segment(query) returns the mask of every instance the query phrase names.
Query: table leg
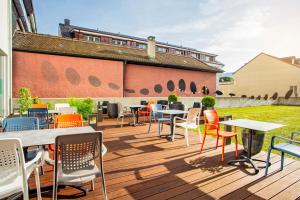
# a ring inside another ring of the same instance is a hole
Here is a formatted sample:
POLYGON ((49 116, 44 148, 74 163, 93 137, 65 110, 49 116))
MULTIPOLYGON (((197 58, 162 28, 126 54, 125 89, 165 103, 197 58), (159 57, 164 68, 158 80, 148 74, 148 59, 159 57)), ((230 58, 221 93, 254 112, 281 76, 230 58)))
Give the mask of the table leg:
POLYGON ((137 107, 136 112, 136 124, 140 123, 139 122, 138 119, 139 121, 139 112, 138 114, 139 109, 137 107))
MULTIPOLYGON (((272 164, 270 163, 266 163, 266 161, 264 160, 256 159, 252 159, 252 144, 253 134, 255 134, 255 130, 251 130, 250 128, 248 136, 248 155, 246 156, 242 155, 241 158, 241 159, 236 160, 232 160, 227 163, 230 165, 234 165, 236 163, 249 163, 255 171, 254 170, 254 175, 258 174, 259 173, 259 169, 258 168, 254 163, 253 161, 261 162, 265 163, 270 166, 272 164)), ((267 166, 262 166, 264 167, 258 167, 260 168, 264 168, 267 166)))

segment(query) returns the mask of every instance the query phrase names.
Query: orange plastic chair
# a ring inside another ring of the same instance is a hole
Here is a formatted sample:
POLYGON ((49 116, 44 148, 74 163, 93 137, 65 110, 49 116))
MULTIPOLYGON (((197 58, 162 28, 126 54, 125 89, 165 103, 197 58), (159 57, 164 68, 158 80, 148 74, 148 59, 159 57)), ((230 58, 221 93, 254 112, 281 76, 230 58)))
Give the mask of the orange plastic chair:
POLYGON ((81 127, 83 126, 83 122, 82 115, 80 114, 64 114, 62 115, 56 115, 54 119, 54 128, 68 128, 77 127, 81 127))
POLYGON ((218 146, 218 141, 220 136, 222 139, 222 161, 224 161, 224 155, 225 139, 228 138, 235 137, 236 147, 236 158, 238 158, 238 142, 237 137, 236 128, 234 128, 234 132, 230 132, 222 131, 220 129, 219 118, 216 110, 205 110, 204 113, 204 134, 200 152, 201 155, 205 141, 206 135, 215 135, 216 137, 216 149, 218 146))
MULTIPOLYGON (((54 119, 54 128, 67 128, 78 127, 82 127, 83 125, 83 119, 81 114, 66 114, 62 115, 56 115, 54 119)), ((49 145, 49 149, 54 152, 54 148, 55 149, 54 145, 49 145)), ((52 155, 52 159, 54 159, 54 153, 52 155)))
POLYGON ((48 104, 43 104, 39 103, 41 104, 32 104, 32 106, 30 107, 35 108, 48 108, 48 104))

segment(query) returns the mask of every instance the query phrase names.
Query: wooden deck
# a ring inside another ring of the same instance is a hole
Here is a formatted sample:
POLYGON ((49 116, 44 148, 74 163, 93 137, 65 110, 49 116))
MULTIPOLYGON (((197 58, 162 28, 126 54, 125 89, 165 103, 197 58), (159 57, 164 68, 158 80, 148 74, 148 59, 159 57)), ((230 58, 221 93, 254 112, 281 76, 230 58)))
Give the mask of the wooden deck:
MULTIPOLYGON (((199 154, 200 144, 199 137, 195 134, 190 134, 190 146, 186 148, 184 139, 179 135, 173 143, 163 138, 157 137, 157 128, 154 124, 150 134, 146 134, 148 126, 141 126, 135 127, 127 126, 122 128, 116 127, 106 127, 104 130, 104 142, 109 151, 105 156, 104 163, 108 195, 109 199, 142 199, 153 200, 170 199, 175 200, 186 199, 226 199, 230 200, 241 199, 297 199, 300 195, 300 162, 290 159, 285 159, 285 169, 282 171, 278 171, 280 164, 280 157, 272 154, 271 165, 268 178, 263 178, 264 170, 261 170, 259 174, 251 176, 252 170, 241 167, 230 166, 221 162, 221 148, 214 149, 215 142, 214 138, 209 138, 206 143, 205 150, 201 155, 199 154)), ((100 179, 97 179, 95 190, 82 197, 78 196, 81 199, 102 199, 100 179)), ((74 198, 74 195, 79 194, 79 190, 68 188, 60 190, 59 194, 61 199, 74 198)), ((42 186, 51 185, 53 175, 50 167, 46 167, 46 174, 40 177, 42 186)), ((230 145, 225 148, 226 155, 224 160, 234 159, 234 145, 230 145)), ((267 154, 263 152, 256 156, 264 160, 267 154)), ((43 199, 50 199, 52 194, 43 194, 43 199)), ((166 135, 170 127, 165 126, 163 131, 166 135)), ((31 178, 30 185, 34 187, 34 182, 31 178)), ((109 125, 110 121, 104 124, 109 125)))

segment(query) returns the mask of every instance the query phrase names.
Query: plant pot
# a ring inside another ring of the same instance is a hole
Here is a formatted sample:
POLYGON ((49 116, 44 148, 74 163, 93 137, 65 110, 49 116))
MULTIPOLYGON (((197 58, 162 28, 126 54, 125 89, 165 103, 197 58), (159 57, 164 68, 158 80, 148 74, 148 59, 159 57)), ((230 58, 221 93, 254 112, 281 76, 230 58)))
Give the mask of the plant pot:
MULTIPOLYGON (((262 149, 265 135, 264 132, 258 131, 256 131, 256 133, 252 135, 252 144, 251 155, 255 155, 259 153, 262 149)), ((248 153, 248 138, 249 130, 247 129, 243 129, 242 134, 242 140, 244 148, 244 151, 248 153)))

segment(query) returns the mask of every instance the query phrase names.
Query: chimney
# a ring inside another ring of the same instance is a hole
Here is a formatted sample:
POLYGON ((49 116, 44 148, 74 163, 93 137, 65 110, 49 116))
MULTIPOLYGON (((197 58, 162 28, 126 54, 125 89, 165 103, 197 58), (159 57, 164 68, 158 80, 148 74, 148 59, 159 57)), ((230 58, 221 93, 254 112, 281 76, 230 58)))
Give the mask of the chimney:
POLYGON ((293 57, 292 56, 291 63, 294 64, 295 64, 295 59, 297 58, 293 57))
POLYGON ((64 23, 66 26, 70 26, 70 20, 68 19, 64 19, 64 23))
POLYGON ((147 53, 150 58, 155 59, 156 53, 156 44, 155 37, 153 36, 149 36, 147 39, 147 53))

